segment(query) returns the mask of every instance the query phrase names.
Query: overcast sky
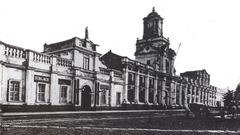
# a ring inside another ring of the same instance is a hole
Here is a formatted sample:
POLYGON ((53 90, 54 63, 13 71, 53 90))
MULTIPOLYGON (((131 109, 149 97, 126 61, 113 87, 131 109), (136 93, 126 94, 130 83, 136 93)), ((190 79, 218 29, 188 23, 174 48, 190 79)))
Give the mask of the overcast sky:
POLYGON ((143 32, 143 17, 147 16, 152 11, 152 7, 155 6, 155 10, 164 18, 163 29, 164 36, 170 38, 170 47, 176 51, 180 42, 181 44, 175 63, 177 74, 190 70, 195 70, 206 69, 211 76, 211 84, 223 88, 229 87, 234 90, 240 79, 240 42, 239 38, 240 34, 240 1, 236 0, 84 0, 0 0, 0 40, 6 43, 42 52, 44 43, 53 43, 69 39, 76 36, 82 38, 84 37, 84 30, 87 25, 89 29, 89 38, 95 43, 100 45, 97 49, 102 55, 111 49, 115 53, 134 59, 136 38, 142 38, 143 32))

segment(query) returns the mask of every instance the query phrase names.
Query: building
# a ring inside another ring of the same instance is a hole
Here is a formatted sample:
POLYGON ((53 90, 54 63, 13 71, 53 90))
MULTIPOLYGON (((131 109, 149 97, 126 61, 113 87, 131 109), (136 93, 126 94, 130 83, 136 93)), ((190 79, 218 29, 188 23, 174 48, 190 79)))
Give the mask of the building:
POLYGON ((0 42, 0 103, 2 111, 46 111, 69 110, 111 109, 159 109, 165 107, 180 107, 178 108, 188 107, 188 103, 200 103, 212 106, 216 106, 216 87, 210 85, 210 75, 204 70, 181 73, 180 77, 175 74, 174 60, 176 56, 175 51, 171 49, 169 39, 163 36, 163 19, 154 9, 143 19, 144 23, 144 31, 142 39, 137 39, 136 44, 135 60, 132 60, 127 57, 116 54, 110 51, 103 55, 99 54, 97 50, 98 45, 89 40, 87 27, 85 33, 85 38, 82 39, 77 37, 60 42, 49 44, 44 44, 44 50, 42 53, 26 49, 0 42))

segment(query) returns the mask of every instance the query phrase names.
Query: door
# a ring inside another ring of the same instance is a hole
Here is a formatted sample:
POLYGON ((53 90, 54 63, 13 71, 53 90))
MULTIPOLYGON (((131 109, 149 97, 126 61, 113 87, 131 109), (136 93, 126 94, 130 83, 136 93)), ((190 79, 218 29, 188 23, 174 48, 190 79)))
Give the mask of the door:
POLYGON ((81 106, 84 110, 89 110, 91 107, 91 90, 89 86, 85 85, 82 89, 82 93, 81 106))

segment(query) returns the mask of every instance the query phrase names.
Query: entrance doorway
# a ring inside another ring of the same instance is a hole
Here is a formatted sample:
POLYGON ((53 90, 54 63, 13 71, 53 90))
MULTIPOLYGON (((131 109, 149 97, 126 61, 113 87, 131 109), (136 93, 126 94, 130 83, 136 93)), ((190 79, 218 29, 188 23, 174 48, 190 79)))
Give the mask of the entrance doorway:
POLYGON ((84 87, 83 85, 82 92, 81 107, 85 110, 90 110, 91 106, 91 88, 89 86, 85 85, 84 87))

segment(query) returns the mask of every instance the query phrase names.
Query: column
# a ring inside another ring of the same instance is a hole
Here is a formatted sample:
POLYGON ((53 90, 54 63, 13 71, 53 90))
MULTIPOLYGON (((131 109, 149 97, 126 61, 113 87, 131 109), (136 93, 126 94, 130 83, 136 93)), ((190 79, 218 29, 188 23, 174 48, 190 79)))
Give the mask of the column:
POLYGON ((137 105, 139 102, 139 87, 140 89, 139 84, 139 69, 136 73, 135 80, 135 99, 134 101, 137 105))
POLYGON ((159 82, 157 84, 158 86, 157 85, 158 89, 157 87, 157 92, 159 93, 158 97, 158 101, 157 101, 159 105, 162 105, 163 104, 162 99, 162 85, 162 80, 156 80, 159 82), (159 86, 160 86, 161 86, 161 87, 160 87, 158 87, 159 86))
POLYGON ((170 86, 170 88, 169 91, 170 89, 169 94, 169 105, 172 106, 173 106, 175 102, 174 103, 175 97, 175 91, 176 93, 175 88, 175 81, 174 83, 171 79, 170 86))
POLYGON ((188 87, 187 86, 189 85, 185 84, 183 86, 184 99, 183 106, 186 108, 188 108, 187 97, 187 91, 188 87))
POLYGON ((193 99, 192 92, 192 88, 193 88, 191 84, 189 86, 190 95, 189 93, 189 103, 192 103, 192 97, 193 99))
POLYGON ((146 79, 146 83, 145 96, 145 104, 146 104, 150 103, 148 102, 149 100, 148 101, 149 97, 149 74, 148 72, 146 79))
POLYGON ((123 102, 124 104, 128 103, 127 96, 128 98, 128 69, 126 68, 128 68, 127 66, 124 70, 124 87, 123 98, 123 102))
POLYGON ((200 98, 201 100, 201 87, 199 85, 198 90, 198 103, 201 103, 200 98))
POLYGON ((208 99, 209 92, 208 94, 208 89, 206 89, 206 105, 208 105, 208 101, 209 97, 208 99))
POLYGON ((164 55, 162 58, 162 62, 161 66, 162 64, 162 69, 163 73, 166 73, 166 61, 164 55))
POLYGON ((182 106, 182 83, 179 83, 179 106, 182 106))
POLYGON ((204 87, 203 92, 203 104, 207 105, 206 104, 206 89, 204 87))
POLYGON ((162 81, 162 86, 161 97, 160 101, 161 100, 162 105, 166 105, 168 104, 164 101, 166 101, 162 95, 163 95, 167 96, 165 95, 166 87, 166 79, 164 76, 164 79, 162 81))
POLYGON ((198 102, 197 101, 197 88, 195 84, 194 86, 194 103, 198 102))

